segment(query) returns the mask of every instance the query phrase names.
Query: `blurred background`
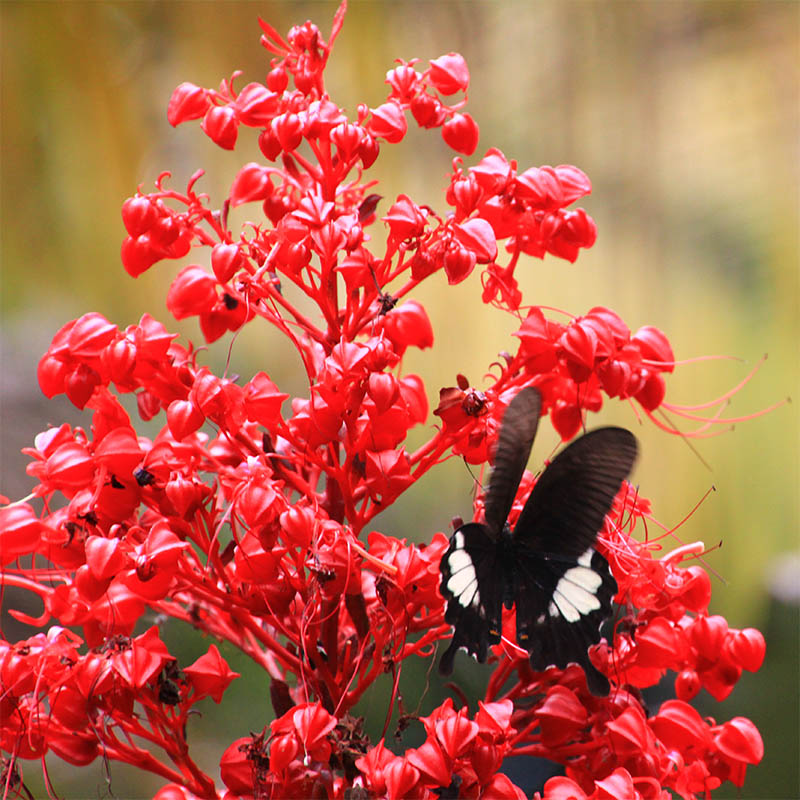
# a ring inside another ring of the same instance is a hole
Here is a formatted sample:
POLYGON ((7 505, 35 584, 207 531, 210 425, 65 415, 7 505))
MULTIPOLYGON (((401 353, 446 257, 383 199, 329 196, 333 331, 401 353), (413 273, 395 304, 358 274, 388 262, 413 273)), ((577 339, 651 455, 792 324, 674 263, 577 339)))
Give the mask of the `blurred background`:
MULTIPOLYGON (((800 8, 793 2, 501 2, 353 2, 327 71, 326 85, 334 101, 354 117, 357 102, 379 105, 386 97, 384 78, 396 58, 428 60, 453 50, 465 55, 472 77, 467 109, 481 126, 481 141, 472 165, 488 147, 498 147, 521 167, 573 163, 590 175, 594 193, 582 203, 598 223, 598 242, 573 265, 557 259, 530 260, 516 270, 525 301, 581 314, 596 304, 614 308, 633 329, 651 323, 666 332, 679 359, 711 354, 738 358, 682 365, 668 380, 667 401, 690 404, 711 400, 739 382, 766 353, 769 358, 723 416, 744 417, 792 396, 796 401, 717 437, 686 442, 638 421, 630 406, 609 401, 595 423, 625 424, 639 435, 644 450, 634 478, 665 526, 676 525, 712 485, 716 488, 678 533, 684 541, 723 542, 706 560, 716 573, 712 609, 736 627, 758 626, 768 639, 767 659, 760 673, 745 674, 730 699, 719 705, 702 692, 696 706, 721 721, 742 714, 757 722, 767 753, 740 793, 729 785, 714 797, 798 798, 800 546, 798 542, 798 188, 800 8)), ((328 37, 335 2, 0 3, 2 30, 2 157, 0 226, 2 266, 0 491, 16 500, 32 487, 20 449, 50 423, 90 424, 64 398, 44 399, 36 383, 36 363, 60 325, 92 309, 124 328, 147 311, 195 342, 202 340, 193 321, 170 321, 163 298, 180 265, 165 261, 133 281, 119 264, 122 201, 169 168, 179 189, 200 166, 208 172, 200 186, 218 205, 243 162, 261 159, 252 130, 242 128, 235 154, 218 150, 193 122, 172 130, 164 113, 172 89, 183 80, 214 88, 236 68, 245 72, 237 85, 264 79, 269 61, 259 42, 258 15, 283 32, 311 18, 328 37)), ((514 350, 515 319, 482 307, 478 271, 464 284, 449 288, 440 274, 420 291, 437 335, 434 349, 407 355, 403 368, 423 375, 434 408, 438 390, 464 372, 476 386, 499 350, 514 350)), ((425 479, 375 522, 374 528, 421 541, 449 527, 451 516, 471 514, 472 477, 455 458, 425 479)), ((384 210, 400 191, 440 211, 453 155, 437 133, 412 129, 402 145, 386 147, 369 175, 381 181, 384 210)), ((227 650, 232 667, 243 673, 220 707, 207 706, 194 736, 213 775, 222 745, 267 723, 271 713, 262 674, 227 650)), ((52 759, 49 766, 61 796, 149 797, 159 784, 112 763, 109 778, 100 762, 77 772, 52 759)), ((279 337, 262 327, 236 339, 230 370, 247 376, 262 368, 288 392, 305 393, 302 377, 279 337)), ((408 661, 403 686, 406 710, 426 713, 444 696, 440 679, 408 661)), ((208 648, 183 630, 171 629, 164 635, 186 664, 208 648)), ((389 683, 368 698, 370 731, 379 736, 389 683)), ((460 676, 470 697, 482 696, 487 672, 466 667, 460 676)), ((558 439, 546 425, 533 458, 540 463, 558 439)), ((221 372, 230 342, 212 345, 207 362, 221 372)), ((26 783, 43 794, 39 764, 27 763, 26 783)), ((6 637, 25 635, 3 618, 6 637)))

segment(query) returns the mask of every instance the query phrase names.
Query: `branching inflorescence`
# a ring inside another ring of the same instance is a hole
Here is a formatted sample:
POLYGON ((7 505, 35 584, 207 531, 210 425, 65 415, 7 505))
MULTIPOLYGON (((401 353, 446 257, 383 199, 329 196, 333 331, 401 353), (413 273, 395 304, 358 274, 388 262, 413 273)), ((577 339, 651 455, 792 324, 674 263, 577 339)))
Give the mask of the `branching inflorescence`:
MULTIPOLYGON (((579 666, 536 673, 514 640, 511 614, 502 643, 492 648, 493 671, 477 711, 448 701, 424 719, 425 744, 400 754, 368 739, 352 709, 384 673, 393 681, 390 718, 404 659, 432 659, 437 642, 450 636, 439 586, 439 561, 448 543, 442 532, 419 544, 376 531, 361 536, 370 520, 444 459, 455 454, 476 465, 489 461, 503 411, 520 388, 535 384, 554 428, 566 442, 609 397, 634 402, 649 416, 664 405, 665 380, 676 364, 667 336, 652 326, 632 332, 614 311, 599 306, 561 323, 525 304, 514 276, 522 255, 573 260, 596 240, 595 222, 575 202, 592 190, 587 176, 574 166, 520 168, 494 148, 470 168, 455 158, 442 214, 401 194, 379 218, 379 198, 366 174, 384 147, 403 141, 410 116, 421 128, 439 129, 447 146, 469 157, 478 147, 478 125, 463 109, 470 76, 464 58, 453 52, 428 63, 400 62, 387 74, 388 100, 349 119, 326 93, 322 75, 345 12, 342 4, 327 42, 311 22, 293 28, 285 40, 263 21, 262 45, 274 56, 265 82, 234 89, 235 75, 216 91, 185 83, 174 91, 167 112, 173 126, 195 119, 218 146, 233 151, 241 128, 256 129, 264 162, 243 165, 219 209, 196 190, 198 171, 183 192, 168 188, 168 172, 123 204, 122 265, 134 278, 157 263, 208 249, 210 269, 194 262, 176 274, 166 306, 177 320, 195 316, 208 343, 261 318, 283 334, 309 379, 307 396, 289 398, 263 370, 243 381, 213 374, 194 349, 149 315, 123 330, 94 312, 64 325, 39 363, 40 388, 93 412, 90 431, 63 425, 37 435, 28 471, 38 482, 32 497, 1 510, 2 583, 36 593, 45 607, 40 617, 10 612, 47 630, 19 643, 0 641, 3 796, 25 796, 19 761, 54 754, 79 767, 99 758, 127 762, 164 778, 158 798, 343 798, 524 797, 499 768, 507 755, 532 753, 564 764, 567 774, 545 784, 543 798, 701 798, 726 780, 740 784, 763 750, 756 726, 741 716, 720 724, 701 717, 688 703, 703 687, 719 700, 728 695, 744 669, 758 670, 766 647, 758 630, 735 630, 708 612, 711 587, 697 542, 661 555, 661 541, 647 536, 650 503, 625 483, 597 544, 617 579, 619 612, 610 641, 595 648, 591 659, 613 684, 609 698, 592 697, 579 666), (433 346, 433 328, 413 289, 442 270, 451 285, 463 281, 480 264, 483 302, 520 318, 515 354, 505 354, 481 390, 462 378, 440 391, 432 437, 413 452, 404 447, 409 429, 429 420, 428 395, 421 379, 400 369, 405 350, 433 346), (268 673, 276 718, 260 733, 234 741, 220 759, 221 788, 191 758, 189 714, 204 696, 220 702, 234 674, 213 644, 194 664, 177 664, 154 626, 134 636, 136 623, 152 612, 184 622, 243 651, 268 673), (116 395, 133 393, 141 419, 166 418, 154 439, 139 435, 116 395), (647 711, 640 690, 658 683, 668 669, 675 672, 675 698, 647 711), (254 220, 237 232, 228 227, 229 210, 249 203, 254 220), (368 231, 380 218, 388 233, 382 253, 371 248, 368 231)), ((511 520, 535 481, 526 473, 511 520)), ((720 421, 713 412, 697 431, 720 421)))

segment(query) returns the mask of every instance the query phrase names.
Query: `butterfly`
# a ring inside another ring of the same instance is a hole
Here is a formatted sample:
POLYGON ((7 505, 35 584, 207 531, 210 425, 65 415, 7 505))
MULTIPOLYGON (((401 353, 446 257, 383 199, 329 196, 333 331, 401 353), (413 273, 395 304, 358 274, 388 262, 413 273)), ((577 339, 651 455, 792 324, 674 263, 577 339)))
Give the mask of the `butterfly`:
POLYGON ((503 417, 490 481, 485 500, 485 521, 465 523, 455 530, 440 563, 442 594, 447 603, 445 620, 455 627, 452 641, 439 662, 440 674, 451 674, 456 653, 461 647, 485 663, 489 645, 501 642, 503 606, 516 609, 516 634, 518 644, 529 652, 531 666, 537 671, 576 663, 583 667, 591 693, 605 697, 610 687, 607 678, 589 661, 588 648, 600 640, 599 626, 610 616, 617 585, 604 558, 593 546, 623 481, 629 475, 637 455, 637 440, 629 430, 609 426, 588 432, 563 449, 542 473, 531 492, 512 532, 507 520, 531 451, 541 411, 540 391, 529 386, 514 396, 503 417))

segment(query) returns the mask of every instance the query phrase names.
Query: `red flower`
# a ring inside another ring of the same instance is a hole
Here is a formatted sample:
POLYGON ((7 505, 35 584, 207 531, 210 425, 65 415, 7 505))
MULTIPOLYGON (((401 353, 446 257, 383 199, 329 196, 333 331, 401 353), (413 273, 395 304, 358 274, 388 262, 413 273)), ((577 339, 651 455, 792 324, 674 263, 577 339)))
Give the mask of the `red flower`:
POLYGON ((390 228, 391 236, 398 241, 419 237, 423 233, 426 220, 426 213, 414 203, 411 199, 404 195, 400 195, 397 200, 391 207, 383 218, 390 228))
POLYGON ((497 247, 494 235, 490 225, 484 220, 475 218, 456 225, 453 230, 455 238, 461 245, 474 254, 478 263, 485 263, 492 262, 497 256, 497 247))
POLYGON ((223 694, 232 680, 239 677, 238 673, 231 671, 227 663, 221 656, 216 646, 212 644, 209 648, 208 652, 199 658, 191 665, 183 669, 189 676, 197 697, 210 695, 217 704, 221 702, 223 694))
POLYGON ((392 344, 394 351, 401 356, 410 345, 425 350, 433 345, 433 329, 429 318, 423 306, 414 300, 410 300, 393 309, 383 317, 383 332, 392 344))
POLYGON ((184 82, 175 89, 170 99, 167 112, 168 121, 175 127, 182 122, 203 117, 211 102, 207 92, 194 84, 184 82))
POLYGON ((238 133, 238 122, 233 106, 213 106, 205 113, 202 123, 202 129, 216 144, 225 149, 232 150, 235 146, 238 133))
POLYGON ((407 125, 402 108, 396 102, 388 102, 372 110, 369 125, 369 131, 373 136, 382 138, 391 143, 398 143, 403 139, 407 131, 407 125))
POLYGON ((456 114, 442 126, 442 136, 445 142, 453 149, 466 155, 472 155, 477 148, 479 137, 479 129, 477 124, 469 114, 456 114))
POLYGON ((586 724, 588 716, 587 711, 577 698, 574 693, 565 687, 556 685, 551 690, 537 712, 541 727, 541 735, 543 744, 550 746, 561 744, 568 740, 586 724))
POLYGON ((450 53, 430 61, 430 80, 434 87, 443 95, 452 95, 459 91, 466 91, 469 84, 469 71, 463 56, 457 53, 450 53))

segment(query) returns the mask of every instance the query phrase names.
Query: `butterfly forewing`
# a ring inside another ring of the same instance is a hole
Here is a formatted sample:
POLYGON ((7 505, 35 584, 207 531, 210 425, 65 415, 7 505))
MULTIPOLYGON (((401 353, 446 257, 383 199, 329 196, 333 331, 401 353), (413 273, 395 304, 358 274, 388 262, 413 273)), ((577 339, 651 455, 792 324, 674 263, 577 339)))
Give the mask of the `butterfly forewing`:
POLYGON ((496 450, 494 464, 485 501, 485 516, 486 524, 493 535, 498 536, 501 532, 511 508, 528 460, 538 425, 541 409, 541 396, 536 388, 528 387, 519 392, 513 399, 506 410, 503 418, 496 450))
POLYGON ((560 453, 543 472, 530 495, 514 529, 514 542, 543 554, 553 554, 563 558, 578 558, 593 544, 623 480, 629 475, 637 454, 637 442, 633 434, 623 428, 609 427, 595 430, 584 435, 572 443, 560 453))

